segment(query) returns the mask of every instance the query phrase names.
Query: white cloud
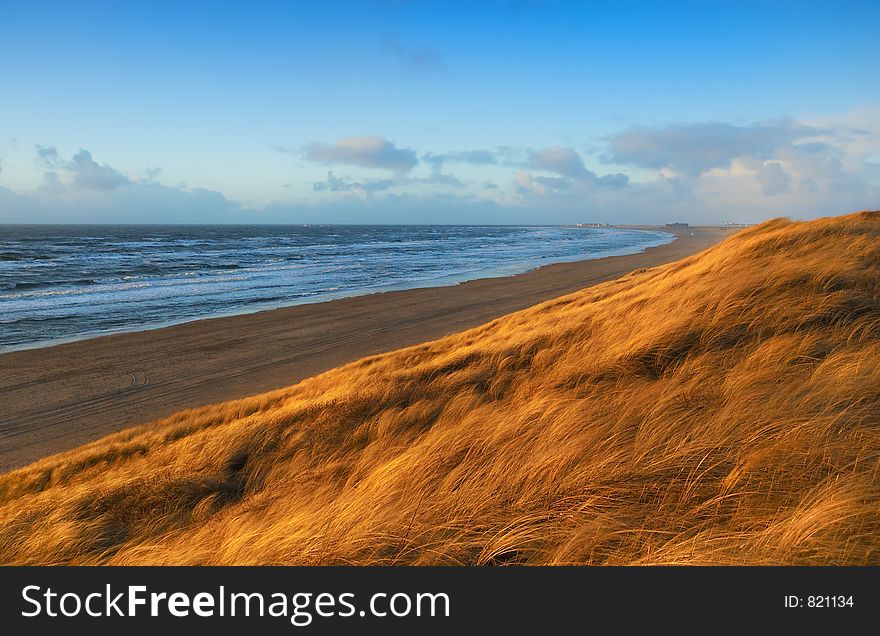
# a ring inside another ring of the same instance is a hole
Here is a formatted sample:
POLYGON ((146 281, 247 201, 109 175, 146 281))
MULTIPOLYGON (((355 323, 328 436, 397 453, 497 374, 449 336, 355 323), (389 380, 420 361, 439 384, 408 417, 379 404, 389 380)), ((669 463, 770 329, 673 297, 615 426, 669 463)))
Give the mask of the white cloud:
POLYGON ((587 153, 570 146, 521 147, 508 146, 437 153, 400 146, 379 136, 345 138, 332 143, 315 143, 295 151, 311 161, 332 166, 322 178, 302 166, 286 192, 258 207, 226 199, 218 192, 161 185, 159 168, 121 170, 95 159, 86 149, 67 159, 53 146, 38 146, 35 160, 17 161, 15 153, 3 156, 4 182, 38 168, 26 191, 5 190, 0 198, 0 221, 169 222, 279 221, 284 222, 510 222, 662 222, 677 220, 699 223, 731 221, 750 222, 781 215, 808 217, 880 206, 880 120, 880 112, 875 120, 798 122, 787 120, 746 125, 715 123, 680 124, 651 128, 630 128, 608 138, 606 146, 587 153), (594 167, 608 161, 630 173, 597 174, 594 167), (352 166, 352 175, 342 173, 337 164, 352 166), (369 169, 387 170, 378 179, 369 169), (653 176, 645 174, 644 168, 657 170, 653 176))
POLYGON ((784 193, 788 191, 791 180, 791 175, 785 170, 780 162, 776 161, 768 161, 758 165, 755 170, 755 175, 762 188, 762 192, 767 195, 771 196, 784 193))
POLYGON ((313 184, 314 191, 319 192, 327 191, 332 192, 352 192, 360 196, 364 196, 374 192, 384 191, 397 185, 395 181, 388 179, 369 179, 358 182, 353 180, 348 176, 336 177, 332 171, 328 171, 326 180, 317 182, 313 184))
POLYGON ((586 169, 580 155, 571 148, 555 147, 550 147, 530 152, 527 163, 530 169, 550 171, 572 179, 580 179, 595 176, 586 169))
POLYGON ((581 191, 597 186, 605 186, 622 187, 628 184, 628 175, 620 173, 599 176, 594 172, 587 169, 580 155, 573 148, 565 147, 547 147, 542 149, 529 152, 525 166, 532 170, 542 171, 554 173, 560 177, 534 177, 534 181, 543 185, 553 191, 565 190, 576 184, 581 191))
POLYGON ((460 188, 465 185, 453 175, 434 170, 428 177, 411 177, 399 176, 393 179, 365 179, 358 181, 347 175, 339 177, 335 176, 332 171, 328 171, 326 179, 313 183, 313 191, 318 192, 350 193, 362 198, 370 197, 375 193, 389 190, 393 188, 402 188, 415 185, 442 186, 460 188))
POLYGON ((110 190, 132 183, 128 178, 106 164, 100 164, 94 161, 89 151, 81 149, 64 168, 73 176, 73 186, 88 190, 110 190))
POLYGON ((654 128, 636 127, 612 135, 608 141, 608 152, 603 158, 604 162, 659 170, 668 169, 685 176, 696 177, 715 168, 729 168, 733 159, 746 156, 764 160, 773 158, 780 150, 792 148, 796 142, 817 137, 825 133, 823 129, 796 123, 789 120, 782 120, 741 126, 716 122, 677 124, 654 128))
POLYGON ((487 150, 467 150, 463 151, 452 151, 440 154, 427 153, 423 155, 422 160, 436 167, 441 166, 445 163, 455 163, 477 165, 495 165, 499 163, 497 156, 494 152, 487 150))
POLYGON ((418 159, 414 150, 406 148, 399 148, 394 143, 377 136, 365 136, 340 139, 330 144, 315 142, 308 144, 304 149, 304 157, 310 161, 327 164, 348 164, 368 168, 388 169, 400 172, 406 172, 418 165, 418 159))
POLYGON ((144 179, 133 180, 107 164, 95 161, 88 150, 81 149, 68 160, 64 159, 54 146, 36 146, 36 165, 47 169, 42 172, 40 186, 30 192, 16 192, 8 188, 0 188, 0 222, 34 223, 51 222, 90 223, 118 223, 221 222, 233 220, 243 210, 238 203, 228 200, 219 192, 196 188, 189 189, 164 186, 154 181, 160 172, 158 168, 146 169, 144 179))

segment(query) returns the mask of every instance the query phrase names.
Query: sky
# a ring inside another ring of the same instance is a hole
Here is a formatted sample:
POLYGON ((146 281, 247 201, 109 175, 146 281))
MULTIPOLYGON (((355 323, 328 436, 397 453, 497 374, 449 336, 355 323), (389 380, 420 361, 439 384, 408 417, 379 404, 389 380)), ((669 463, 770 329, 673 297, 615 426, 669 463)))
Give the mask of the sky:
POLYGON ((0 223, 665 223, 751 223, 778 216, 809 218, 880 206, 880 2, 563 2, 559 1, 411 2, 88 2, 0 1, 0 223))

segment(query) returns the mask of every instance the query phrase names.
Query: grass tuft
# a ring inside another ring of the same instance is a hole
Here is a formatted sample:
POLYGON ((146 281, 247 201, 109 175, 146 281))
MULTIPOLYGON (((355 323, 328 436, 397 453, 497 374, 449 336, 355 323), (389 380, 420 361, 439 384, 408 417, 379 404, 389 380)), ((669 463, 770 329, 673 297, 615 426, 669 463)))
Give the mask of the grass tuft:
POLYGON ((562 297, 448 338, 348 364, 283 390, 185 412, 81 447, 0 476, 0 563, 25 564, 880 564, 880 212, 864 213, 803 223, 777 219, 749 229, 698 255, 562 297))

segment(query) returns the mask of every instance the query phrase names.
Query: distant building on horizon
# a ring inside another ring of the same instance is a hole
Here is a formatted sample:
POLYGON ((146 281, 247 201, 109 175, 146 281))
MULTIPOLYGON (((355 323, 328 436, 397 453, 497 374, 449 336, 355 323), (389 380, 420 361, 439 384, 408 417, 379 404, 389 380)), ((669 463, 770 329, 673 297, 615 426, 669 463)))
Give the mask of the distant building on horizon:
POLYGON ((674 228, 678 228, 689 227, 688 223, 679 222, 675 222, 673 223, 668 223, 667 222, 666 227, 674 228))

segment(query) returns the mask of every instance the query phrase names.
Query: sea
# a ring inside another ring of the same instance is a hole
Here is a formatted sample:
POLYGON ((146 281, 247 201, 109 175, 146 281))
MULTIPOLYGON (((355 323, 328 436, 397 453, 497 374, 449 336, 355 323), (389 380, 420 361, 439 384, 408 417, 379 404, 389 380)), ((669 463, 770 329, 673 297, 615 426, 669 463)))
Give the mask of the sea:
POLYGON ((658 231, 586 227, 514 226, 164 225, 0 225, 0 351, 36 347, 113 332, 149 329, 201 318, 253 312, 272 308, 406 288, 451 285, 472 279, 510 275, 552 263, 634 253, 674 240, 671 235, 658 231))

